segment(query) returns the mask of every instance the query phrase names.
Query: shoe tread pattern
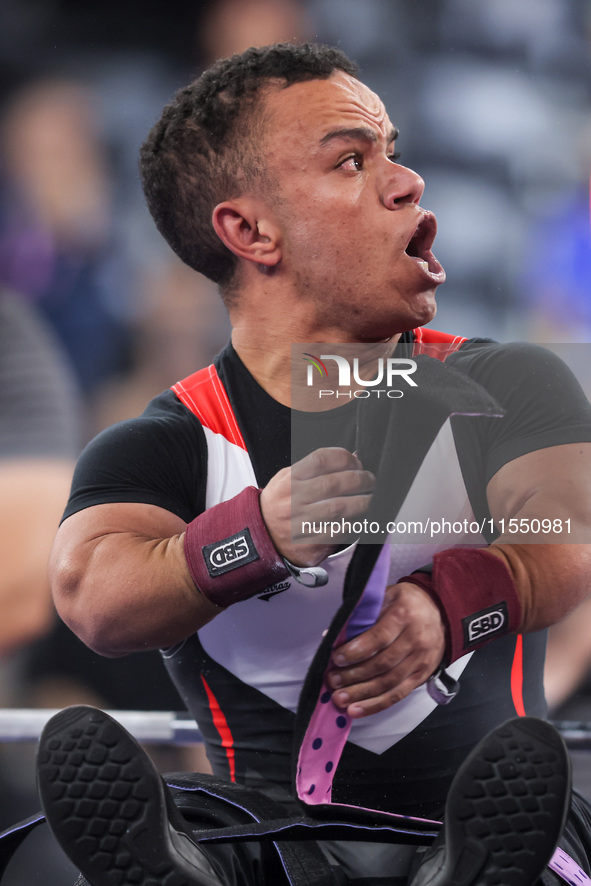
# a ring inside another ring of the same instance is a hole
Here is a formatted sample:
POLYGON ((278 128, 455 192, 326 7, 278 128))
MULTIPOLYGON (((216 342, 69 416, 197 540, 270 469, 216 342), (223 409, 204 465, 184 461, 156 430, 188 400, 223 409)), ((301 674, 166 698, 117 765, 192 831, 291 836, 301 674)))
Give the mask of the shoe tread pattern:
POLYGON ((94 886, 199 886, 197 880, 180 871, 172 858, 167 837, 168 821, 160 777, 133 738, 107 715, 96 709, 80 706, 59 712, 47 725, 41 736, 37 761, 38 786, 48 823, 61 846, 94 886))
POLYGON ((425 854, 425 862, 431 854, 432 860, 413 881, 414 886, 525 886, 536 883, 553 853, 564 824, 570 795, 570 764, 564 741, 551 725, 534 717, 510 721, 495 730, 474 749, 457 774, 449 793, 445 817, 445 853, 440 842, 425 854))

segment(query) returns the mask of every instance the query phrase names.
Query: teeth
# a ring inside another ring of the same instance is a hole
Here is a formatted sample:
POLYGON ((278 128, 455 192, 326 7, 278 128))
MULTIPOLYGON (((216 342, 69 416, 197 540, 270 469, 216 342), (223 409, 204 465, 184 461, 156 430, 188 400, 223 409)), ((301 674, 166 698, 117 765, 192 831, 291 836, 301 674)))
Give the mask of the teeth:
POLYGON ((418 264, 422 267, 423 270, 428 271, 429 269, 428 262, 423 260, 418 260, 418 264))

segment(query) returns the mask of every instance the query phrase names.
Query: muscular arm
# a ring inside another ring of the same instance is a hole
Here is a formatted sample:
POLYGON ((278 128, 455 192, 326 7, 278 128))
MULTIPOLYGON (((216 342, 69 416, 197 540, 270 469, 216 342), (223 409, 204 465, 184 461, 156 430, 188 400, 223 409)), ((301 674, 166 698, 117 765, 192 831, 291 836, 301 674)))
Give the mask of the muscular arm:
POLYGON ((112 657, 133 652, 169 646, 186 637, 213 618, 220 610, 197 590, 189 573, 183 551, 185 521, 160 507, 143 504, 115 503, 94 506, 72 515, 62 524, 55 540, 50 563, 50 577, 56 606, 65 623, 94 651, 112 657))
MULTIPOLYGON (((570 518, 571 532, 553 536, 553 543, 536 543, 543 535, 518 537, 506 534, 488 548, 505 563, 514 578, 522 605, 522 621, 519 631, 536 631, 562 619, 590 594, 591 585, 591 443, 555 446, 524 455, 504 465, 490 481, 487 492, 494 519, 525 518, 570 518)), ((424 590, 404 581, 388 588, 384 608, 375 626, 340 648, 334 655, 330 681, 335 691, 335 702, 356 718, 387 709, 424 682, 442 661, 445 635, 438 607, 424 590)))
POLYGON ((504 517, 506 526, 510 517, 526 518, 526 527, 533 518, 562 520, 562 531, 549 536, 541 533, 524 533, 516 536, 506 532, 490 547, 491 552, 500 557, 510 570, 516 583, 522 606, 522 632, 539 630, 561 621, 591 593, 591 443, 559 445, 534 452, 508 463, 489 482, 488 493, 491 514, 497 522, 504 517))
MULTIPOLYGON (((85 643, 101 655, 114 656, 172 645, 193 633, 222 611, 201 593, 190 574, 184 552, 186 522, 163 508, 146 504, 116 503, 96 505, 71 515, 61 526, 52 552, 50 572, 55 602, 62 618, 85 643)), ((302 508, 324 519, 337 514, 350 516, 365 511, 369 501, 366 491, 372 488, 373 476, 361 469, 357 459, 344 449, 317 450, 290 469, 280 471, 268 484, 260 498, 263 517, 277 550, 301 564, 319 562, 331 549, 326 545, 291 545, 291 510, 292 471, 295 485, 303 489, 302 508)), ((215 539, 203 538, 203 545, 215 539)))

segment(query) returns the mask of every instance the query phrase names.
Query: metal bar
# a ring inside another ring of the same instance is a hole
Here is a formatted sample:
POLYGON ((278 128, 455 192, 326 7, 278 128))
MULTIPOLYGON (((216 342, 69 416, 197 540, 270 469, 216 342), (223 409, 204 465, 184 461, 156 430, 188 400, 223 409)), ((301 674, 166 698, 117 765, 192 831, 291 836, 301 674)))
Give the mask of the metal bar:
MULTIPOLYGON (((185 712, 107 711, 118 721, 139 741, 146 744, 189 745, 202 742, 202 736, 192 716, 185 712)), ((44 726, 59 709, 6 709, 0 709, 0 743, 37 741, 44 726)), ((562 736, 568 748, 574 750, 591 750, 591 722, 567 721, 552 721, 562 736)))
POLYGON ((572 750, 591 750, 591 723, 578 721, 551 721, 561 734, 568 748, 572 750))
MULTIPOLYGON (((146 744, 187 745, 202 742, 201 734, 194 720, 188 713, 136 711, 107 711, 118 721, 139 741, 146 744)), ((58 709, 0 709, 0 743, 37 741, 43 728, 49 719, 56 713, 58 709)))

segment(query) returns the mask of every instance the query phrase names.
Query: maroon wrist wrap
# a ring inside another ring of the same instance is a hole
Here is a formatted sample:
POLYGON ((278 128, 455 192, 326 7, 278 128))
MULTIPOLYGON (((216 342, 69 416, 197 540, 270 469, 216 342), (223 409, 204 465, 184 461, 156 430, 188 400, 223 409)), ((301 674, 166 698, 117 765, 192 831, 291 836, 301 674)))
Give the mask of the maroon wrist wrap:
POLYGON ((413 582, 425 590, 439 606, 446 631, 446 648, 445 665, 449 665, 463 655, 480 647, 500 636, 518 630, 521 623, 521 605, 516 586, 509 570, 502 560, 485 549, 463 548, 445 550, 434 557, 432 574, 417 572, 397 580, 413 582))
POLYGON ((210 508, 188 524, 185 535, 184 552, 191 576, 199 589, 210 601, 222 608, 255 595, 271 585, 285 578, 289 573, 282 559, 274 547, 263 520, 259 504, 260 490, 250 486, 233 498, 210 508))

